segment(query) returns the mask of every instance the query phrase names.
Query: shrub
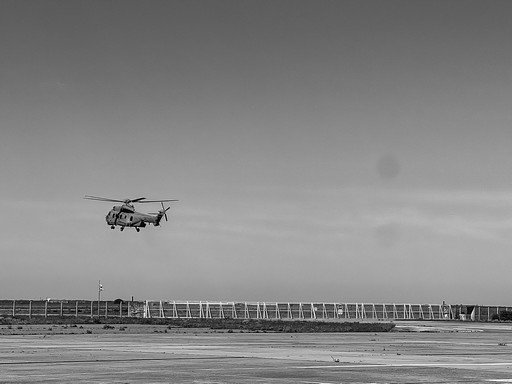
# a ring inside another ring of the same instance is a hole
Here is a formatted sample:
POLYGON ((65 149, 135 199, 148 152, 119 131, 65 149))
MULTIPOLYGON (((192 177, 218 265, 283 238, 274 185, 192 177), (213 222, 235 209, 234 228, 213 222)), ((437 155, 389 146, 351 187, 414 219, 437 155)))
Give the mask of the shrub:
MULTIPOLYGON (((498 317, 497 320, 504 321, 512 321, 512 311, 508 311, 504 310, 502 312, 501 310, 497 316, 498 317)), ((493 315, 493 320, 496 315, 493 315)))

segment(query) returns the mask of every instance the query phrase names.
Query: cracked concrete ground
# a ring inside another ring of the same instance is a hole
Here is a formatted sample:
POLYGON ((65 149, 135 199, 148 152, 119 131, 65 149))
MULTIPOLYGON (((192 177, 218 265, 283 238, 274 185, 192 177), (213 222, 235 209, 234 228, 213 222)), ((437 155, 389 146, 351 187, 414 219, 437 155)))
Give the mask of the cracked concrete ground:
POLYGON ((204 329, 170 329, 163 326, 124 325, 106 329, 99 325, 89 325, 82 327, 46 326, 0 327, 0 383, 240 383, 428 383, 512 383, 512 326, 508 324, 487 324, 435 322, 403 322, 396 325, 399 332, 383 333, 320 333, 312 334, 227 332, 204 329))

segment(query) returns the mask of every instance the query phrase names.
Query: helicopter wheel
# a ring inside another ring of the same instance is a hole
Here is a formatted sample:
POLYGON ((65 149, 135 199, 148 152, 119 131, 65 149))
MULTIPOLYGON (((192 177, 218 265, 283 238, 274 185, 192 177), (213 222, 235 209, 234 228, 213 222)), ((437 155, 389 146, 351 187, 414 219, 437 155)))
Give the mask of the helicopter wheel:
POLYGON ((137 227, 135 228, 137 232, 140 232, 140 228, 137 227))
POLYGON ((115 226, 112 225, 110 228, 113 229, 115 229, 115 226))
POLYGON ((120 231, 123 231, 124 229, 124 227, 122 227, 121 226, 120 231))

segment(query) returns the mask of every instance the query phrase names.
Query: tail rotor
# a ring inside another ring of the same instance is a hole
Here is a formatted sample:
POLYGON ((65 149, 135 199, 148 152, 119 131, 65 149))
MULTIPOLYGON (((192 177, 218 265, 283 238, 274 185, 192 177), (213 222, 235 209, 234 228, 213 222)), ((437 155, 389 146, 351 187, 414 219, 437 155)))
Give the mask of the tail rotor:
POLYGON ((164 216, 166 221, 168 221, 168 218, 166 213, 170 208, 170 206, 166 208, 165 207, 163 203, 164 202, 161 202, 162 208, 163 209, 158 212, 164 216))
POLYGON ((166 213, 170 208, 170 206, 166 208, 165 207, 163 203, 161 201, 162 209, 158 211, 156 219, 156 221, 154 224, 155 226, 159 226, 161 221, 162 217, 165 217, 165 220, 168 221, 167 213, 166 213))

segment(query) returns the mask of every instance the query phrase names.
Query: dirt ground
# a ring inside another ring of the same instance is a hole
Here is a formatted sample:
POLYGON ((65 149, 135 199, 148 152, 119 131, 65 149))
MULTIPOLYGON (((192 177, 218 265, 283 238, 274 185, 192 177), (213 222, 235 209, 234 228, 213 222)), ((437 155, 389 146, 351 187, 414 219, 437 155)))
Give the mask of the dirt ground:
POLYGON ((111 325, 93 324, 72 326, 37 325, 9 326, 0 326, 0 383, 273 383, 324 383, 512 383, 512 326, 508 324, 490 324, 427 322, 422 323, 397 323, 396 332, 384 333, 273 333, 174 328, 158 325, 111 325))

